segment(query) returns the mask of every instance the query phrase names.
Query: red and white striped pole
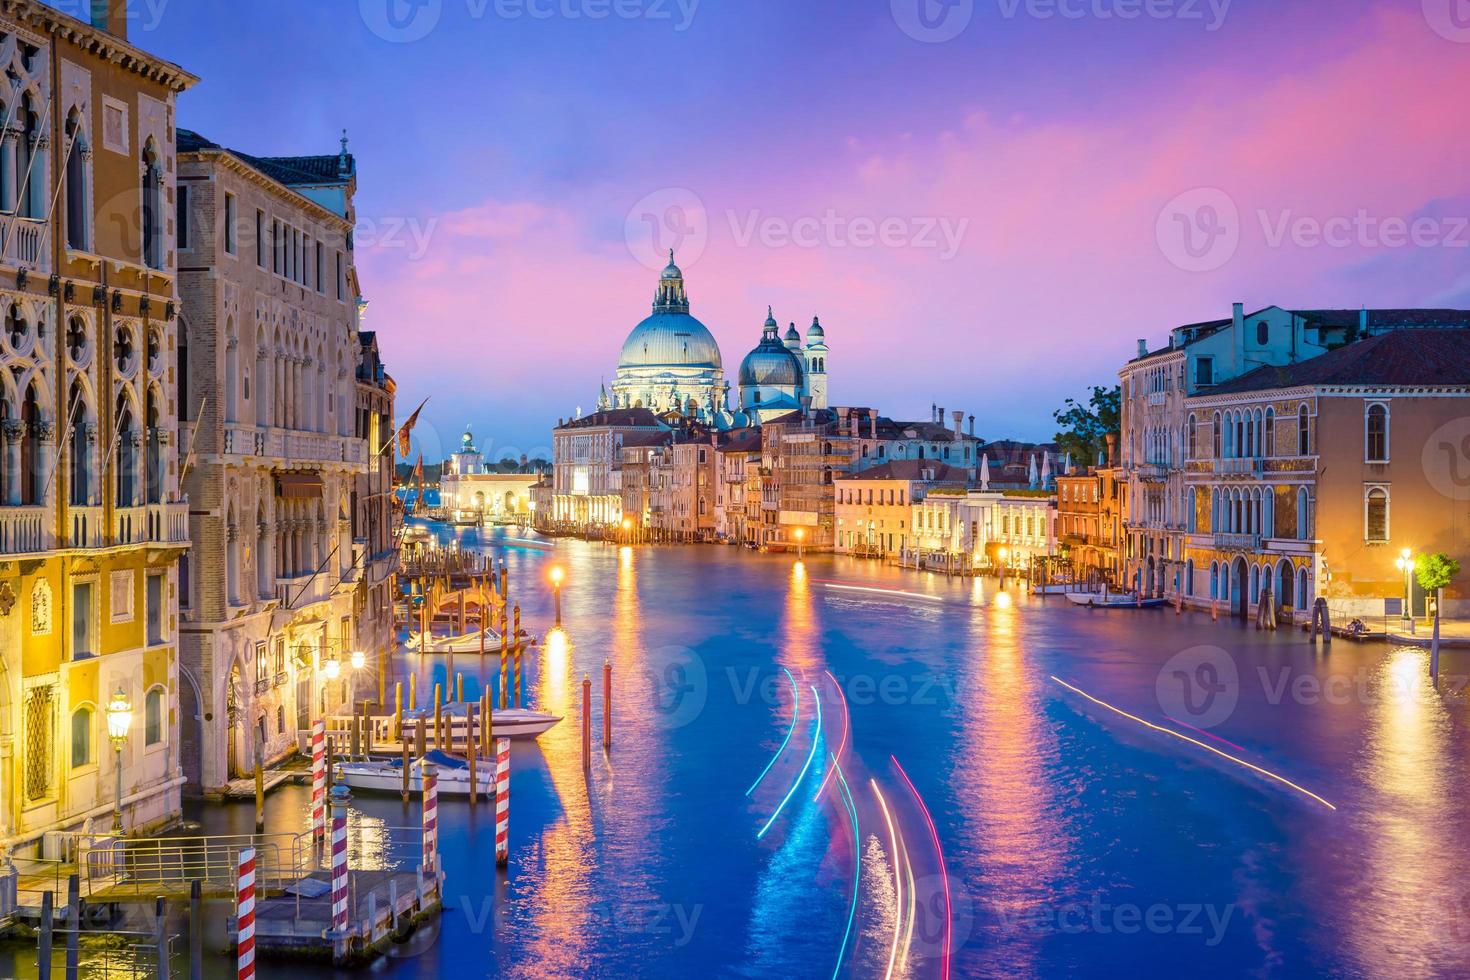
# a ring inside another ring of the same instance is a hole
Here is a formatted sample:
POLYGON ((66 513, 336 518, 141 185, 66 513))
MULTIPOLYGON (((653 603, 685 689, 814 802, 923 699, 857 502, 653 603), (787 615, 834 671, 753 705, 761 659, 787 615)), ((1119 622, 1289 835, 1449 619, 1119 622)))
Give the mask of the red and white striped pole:
POLYGON ((237 975, 240 980, 253 980, 255 973, 255 897, 256 851, 253 847, 240 850, 238 861, 237 894, 237 975))
POLYGON ((321 719, 313 723, 311 734, 312 772, 311 821, 312 838, 313 844, 321 842, 326 836, 326 769, 325 746, 325 723, 321 719))
POLYGON ((496 864, 501 867, 507 867, 509 859, 508 834, 510 739, 502 738, 497 740, 496 784, 496 864))
POLYGON ((437 770, 434 765, 426 763, 421 766, 422 786, 422 861, 425 874, 433 880, 437 880, 438 871, 437 848, 437 770))
POLYGON ((347 805, 350 799, 350 794, 346 786, 339 784, 333 788, 331 795, 331 884, 332 911, 331 928, 338 935, 347 933, 349 920, 349 877, 347 855, 347 805))

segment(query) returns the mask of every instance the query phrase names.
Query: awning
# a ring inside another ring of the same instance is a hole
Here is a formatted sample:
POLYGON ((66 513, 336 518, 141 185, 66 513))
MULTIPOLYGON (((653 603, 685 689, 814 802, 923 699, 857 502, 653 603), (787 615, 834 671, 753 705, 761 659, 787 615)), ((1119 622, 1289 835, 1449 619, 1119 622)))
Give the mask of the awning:
POLYGON ((320 473, 310 472, 276 472, 276 496, 287 499, 316 499, 322 497, 323 483, 320 473))

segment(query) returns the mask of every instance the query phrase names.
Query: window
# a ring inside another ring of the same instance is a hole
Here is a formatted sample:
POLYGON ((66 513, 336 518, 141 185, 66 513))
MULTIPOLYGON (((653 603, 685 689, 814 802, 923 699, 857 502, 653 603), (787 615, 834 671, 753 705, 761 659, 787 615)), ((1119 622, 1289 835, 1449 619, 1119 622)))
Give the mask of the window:
POLYGON ((1217 459, 1222 458, 1222 418, 1220 413, 1216 412, 1213 418, 1213 457, 1217 459))
POLYGON ((92 712, 90 708, 82 707, 73 712, 71 723, 71 767, 78 768, 92 763, 92 712))
POLYGON ((24 729, 25 751, 24 782, 27 802, 37 802, 50 797, 52 789, 53 744, 55 732, 54 714, 56 710, 55 687, 51 685, 38 685, 29 689, 25 694, 24 729))
POLYGON ((255 231, 257 264, 261 269, 266 268, 266 238, 265 219, 263 211, 257 209, 255 221, 255 231))
POLYGON ((1214 385, 1214 369, 1213 358, 1201 357, 1196 360, 1195 365, 1196 370, 1195 383, 1197 387, 1206 387, 1214 385))
POLYGON ((102 118, 103 124, 102 130, 104 147, 111 151, 125 154, 129 153, 128 128, 128 105, 104 95, 102 98, 103 108, 102 118))
POLYGON ((80 251, 87 251, 89 247, 89 211, 87 203, 87 181, 86 164, 89 148, 81 127, 81 115, 74 108, 66 124, 66 148, 67 156, 65 164, 67 247, 80 251))
POLYGON ((336 254, 336 278, 337 298, 340 302, 345 299, 345 286, 343 272, 343 255, 339 250, 336 254))
POLYGON ((1365 538, 1368 542, 1385 542, 1389 540, 1389 493, 1384 487, 1373 487, 1366 493, 1365 538))
POLYGON ((1367 409, 1365 426, 1366 432, 1366 461, 1371 462, 1389 462, 1389 419, 1387 406, 1382 404, 1372 404, 1367 409))
POLYGON ((142 219, 142 255, 144 264, 153 269, 163 269, 165 262, 164 235, 163 224, 164 216, 163 207, 164 174, 158 153, 150 140, 142 158, 143 171, 141 181, 142 219))
POLYGON ((225 196, 224 217, 225 224, 224 233, 224 247, 226 252, 231 255, 236 255, 238 250, 236 222, 237 218, 237 201, 235 195, 226 192, 225 196))
POLYGON ((145 698, 145 746, 153 746, 163 742, 163 688, 156 687, 149 690, 145 698))
POLYGON ((1269 323, 1265 320, 1260 320, 1256 326, 1256 339, 1258 346, 1268 346, 1270 339, 1270 330, 1269 323))
POLYGON ((255 652, 255 673, 257 684, 262 684, 268 682, 270 676, 267 652, 267 644, 263 641, 256 643, 255 652))
POLYGON ((1275 456, 1275 419, 1274 408, 1268 408, 1265 413, 1264 428, 1264 443, 1261 455, 1269 458, 1275 456))
POLYGON ((189 214, 189 188, 183 184, 176 188, 176 231, 179 250, 187 250, 191 248, 190 239, 189 214))
POLYGON ((162 574, 149 574, 146 583, 146 618, 147 640, 149 646, 164 643, 164 609, 165 579, 162 574))
POLYGON ((1197 419, 1195 415, 1191 414, 1188 421, 1187 428, 1187 437, 1186 441, 1188 458, 1193 459, 1197 457, 1198 453, 1197 424, 1197 419))
POLYGON ((322 241, 317 241, 315 245, 315 279, 316 289, 318 293, 324 293, 323 279, 324 257, 324 250, 322 241))
POLYGON ((283 264, 283 250, 284 240, 282 236, 280 222, 272 220, 271 226, 272 258, 272 271, 278 275, 282 272, 283 264))
POLYGON ((1299 407, 1298 414, 1298 455, 1305 456, 1310 454, 1310 433, 1308 409, 1305 404, 1299 407))
POLYGON ((94 623, 94 585, 90 582, 74 583, 72 600, 73 640, 72 660, 77 660, 94 656, 96 633, 94 623))

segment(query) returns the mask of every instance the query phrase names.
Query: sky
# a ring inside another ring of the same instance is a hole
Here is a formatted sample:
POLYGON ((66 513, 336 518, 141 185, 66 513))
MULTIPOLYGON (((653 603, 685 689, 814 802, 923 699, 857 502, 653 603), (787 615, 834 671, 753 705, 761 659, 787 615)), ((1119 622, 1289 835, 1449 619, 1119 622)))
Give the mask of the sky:
POLYGON ((1463 94, 1470 90, 1470 2, 1462 0, 740 0, 133 0, 132 41, 203 77, 179 102, 179 124, 255 154, 332 153, 346 128, 359 166, 357 264, 402 415, 430 397, 416 441, 430 462, 452 449, 467 422, 489 454, 548 454, 556 420, 594 409, 600 381, 611 380, 624 337, 647 313, 668 247, 676 248, 695 314, 715 333, 731 380, 772 305, 782 324, 820 317, 828 335, 832 403, 876 406, 892 418, 926 418, 933 403, 975 415, 986 439, 1051 437, 1056 407, 1115 377, 1142 337, 1158 347, 1173 326, 1264 307, 1470 306, 1470 135, 1463 94))

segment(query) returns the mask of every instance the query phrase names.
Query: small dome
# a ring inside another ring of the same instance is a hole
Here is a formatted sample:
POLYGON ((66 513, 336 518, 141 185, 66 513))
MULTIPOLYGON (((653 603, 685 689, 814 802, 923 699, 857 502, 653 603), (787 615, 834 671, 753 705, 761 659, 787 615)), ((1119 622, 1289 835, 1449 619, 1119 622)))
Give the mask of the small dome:
POLYGON ((790 341, 795 340, 799 342, 801 338, 799 333, 793 322, 789 325, 788 330, 785 335, 785 340, 789 342, 790 341))
POLYGON ((669 257, 669 262, 661 274, 661 278, 666 279, 682 279, 682 271, 675 263, 673 250, 670 250, 669 257))
POLYGON ((825 334, 824 330, 819 321, 819 318, 814 316, 813 322, 807 333, 808 342, 824 339, 825 334))
POLYGON ((746 356, 740 367, 739 382, 742 387, 799 387, 802 382, 802 368, 796 357, 784 348, 772 350, 763 345, 746 356))

